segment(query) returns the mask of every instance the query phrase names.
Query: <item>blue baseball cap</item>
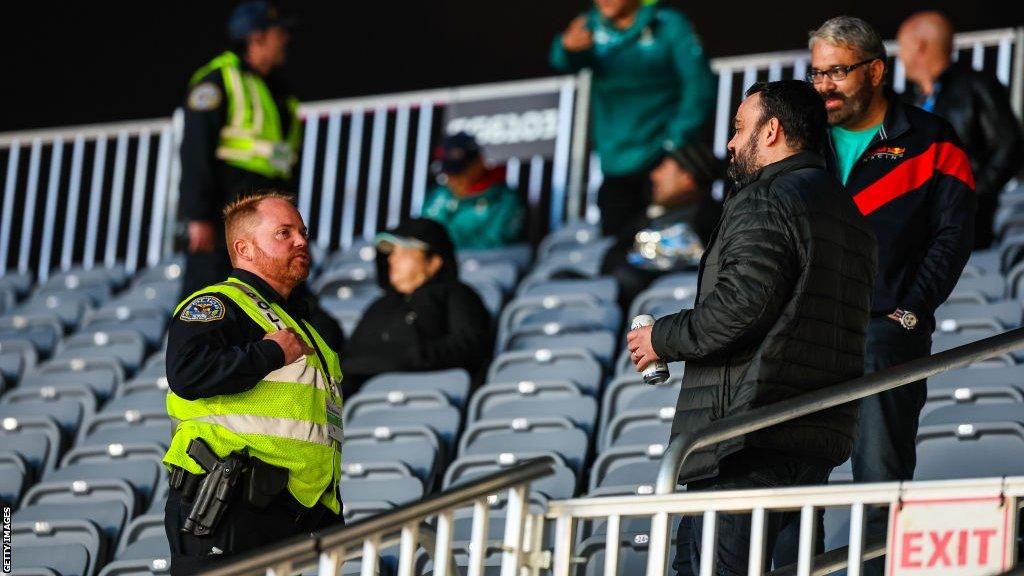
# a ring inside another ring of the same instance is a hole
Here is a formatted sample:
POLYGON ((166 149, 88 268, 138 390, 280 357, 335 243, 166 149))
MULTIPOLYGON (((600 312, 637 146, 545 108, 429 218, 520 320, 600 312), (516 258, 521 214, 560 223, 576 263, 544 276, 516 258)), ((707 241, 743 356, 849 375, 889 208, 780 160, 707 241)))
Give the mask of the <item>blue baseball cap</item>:
POLYGON ((275 6, 264 0, 255 0, 242 3, 236 7, 228 18, 227 29, 229 39, 233 41, 244 41, 251 32, 266 30, 273 27, 292 28, 296 23, 296 19, 292 17, 282 17, 275 6))

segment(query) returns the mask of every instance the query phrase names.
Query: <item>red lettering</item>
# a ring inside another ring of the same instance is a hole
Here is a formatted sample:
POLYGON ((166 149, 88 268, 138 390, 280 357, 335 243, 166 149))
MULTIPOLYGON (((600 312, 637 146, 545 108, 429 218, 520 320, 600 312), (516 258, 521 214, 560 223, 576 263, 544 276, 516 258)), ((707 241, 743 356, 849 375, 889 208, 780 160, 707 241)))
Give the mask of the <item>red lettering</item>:
POLYGON ((934 567, 937 562, 941 561, 943 566, 947 566, 951 565, 951 561, 946 551, 954 531, 945 531, 940 538, 939 532, 930 532, 929 536, 933 546, 933 552, 927 564, 928 569, 934 567))
POLYGON ((978 561, 979 565, 984 565, 988 563, 989 545, 990 539, 994 538, 997 532, 997 530, 993 528, 987 528, 985 529, 976 529, 971 532, 978 538, 979 554, 978 561))
POLYGON ((920 568, 922 564, 921 560, 912 558, 911 556, 921 552, 922 548, 918 541, 923 537, 923 532, 918 531, 916 532, 904 532, 902 540, 900 564, 904 568, 920 568))
POLYGON ((967 562, 968 543, 969 533, 967 530, 960 530, 958 533, 957 558, 957 566, 965 566, 967 562))

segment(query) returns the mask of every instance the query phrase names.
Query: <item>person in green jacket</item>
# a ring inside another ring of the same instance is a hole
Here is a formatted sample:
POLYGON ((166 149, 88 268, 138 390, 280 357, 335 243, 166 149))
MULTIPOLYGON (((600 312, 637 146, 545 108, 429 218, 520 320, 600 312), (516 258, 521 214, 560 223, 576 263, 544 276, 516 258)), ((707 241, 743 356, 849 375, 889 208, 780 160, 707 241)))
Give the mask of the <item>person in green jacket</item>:
POLYGON ((650 201, 649 174, 667 148, 679 148, 695 142, 715 100, 715 80, 700 41, 688 19, 681 12, 643 0, 595 0, 593 8, 572 21, 565 32, 555 38, 550 55, 551 66, 562 72, 575 72, 589 67, 593 74, 591 105, 591 135, 600 159, 604 180, 598 194, 598 202, 602 216, 602 233, 614 234, 627 222, 643 212, 650 201))
POLYGON ((438 184, 427 196, 422 215, 444 225, 457 249, 484 249, 499 248, 518 241, 522 235, 524 210, 519 195, 505 184, 505 171, 503 167, 488 168, 477 142, 471 135, 461 132, 444 138, 441 147, 441 176, 438 184))

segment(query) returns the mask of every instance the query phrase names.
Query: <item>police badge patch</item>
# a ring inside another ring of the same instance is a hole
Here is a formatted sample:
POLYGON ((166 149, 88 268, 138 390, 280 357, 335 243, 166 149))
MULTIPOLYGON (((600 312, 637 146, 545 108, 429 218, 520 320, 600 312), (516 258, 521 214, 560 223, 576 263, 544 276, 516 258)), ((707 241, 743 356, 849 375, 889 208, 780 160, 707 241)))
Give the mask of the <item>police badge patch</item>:
POLYGON ((188 98, 188 106, 191 110, 203 112, 216 109, 220 104, 222 100, 222 93, 220 88, 215 84, 211 82, 204 82, 195 86, 190 92, 188 98))
POLYGON ((224 305, 221 300, 214 296, 207 295, 198 297, 187 304, 180 315, 180 320, 188 322, 210 322, 219 320, 223 318, 225 313, 224 305))

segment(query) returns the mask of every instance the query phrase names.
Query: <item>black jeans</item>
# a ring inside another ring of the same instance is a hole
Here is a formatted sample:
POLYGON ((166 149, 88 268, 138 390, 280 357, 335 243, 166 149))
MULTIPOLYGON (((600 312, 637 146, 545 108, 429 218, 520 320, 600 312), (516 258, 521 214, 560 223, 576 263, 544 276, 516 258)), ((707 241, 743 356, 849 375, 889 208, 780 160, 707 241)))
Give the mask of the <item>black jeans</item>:
POLYGON ((299 513, 306 509, 285 492, 264 509, 257 509, 246 504, 241 497, 241 490, 237 490, 234 498, 212 534, 205 537, 198 537, 180 532, 192 506, 191 501, 182 501, 180 490, 170 490, 165 508, 165 528, 171 552, 171 563, 170 572, 172 576, 192 575, 230 561, 233 555, 278 542, 297 535, 308 533, 344 523, 343 516, 335 514, 317 502, 313 513, 299 519, 299 513))
MULTIPOLYGON (((863 399, 861 403, 859 421, 853 449, 852 466, 854 480, 858 482, 881 482, 912 479, 916 463, 916 440, 919 416, 927 397, 926 381, 922 380, 863 399)), ((921 326, 916 330, 908 331, 892 320, 883 317, 872 319, 869 326, 865 360, 865 372, 870 373, 929 355, 931 348, 931 334, 921 326)), ((883 508, 869 507, 866 512, 867 519, 866 536, 885 535, 888 512, 883 508)), ((884 560, 878 559, 865 563, 865 574, 884 574, 884 560)))
POLYGON ((618 234, 620 230, 636 217, 644 213, 651 200, 651 191, 650 172, 653 167, 646 167, 634 173, 617 176, 606 175, 598 191, 598 204, 601 214, 601 233, 606 236, 618 234))
MULTIPOLYGON (((783 487, 826 484, 833 466, 828 463, 781 454, 773 460, 761 459, 745 466, 743 452, 733 455, 730 465, 723 465, 718 476, 709 480, 689 484, 688 491, 722 490, 783 487)), ((744 575, 748 573, 751 526, 751 514, 722 515, 718 519, 715 576, 744 575)), ((769 570, 774 558, 776 568, 796 563, 799 543, 794 539, 776 540, 790 526, 799 526, 800 512, 773 512, 767 515, 765 529, 765 571, 769 570)), ((678 537, 673 569, 681 576, 691 569, 695 573, 699 572, 702 535, 702 516, 684 517, 690 528, 690 537, 687 542, 678 537), (689 567, 685 560, 689 556, 689 567)), ((824 547, 823 511, 818 511, 815 548, 815 554, 822 554, 824 547)))

